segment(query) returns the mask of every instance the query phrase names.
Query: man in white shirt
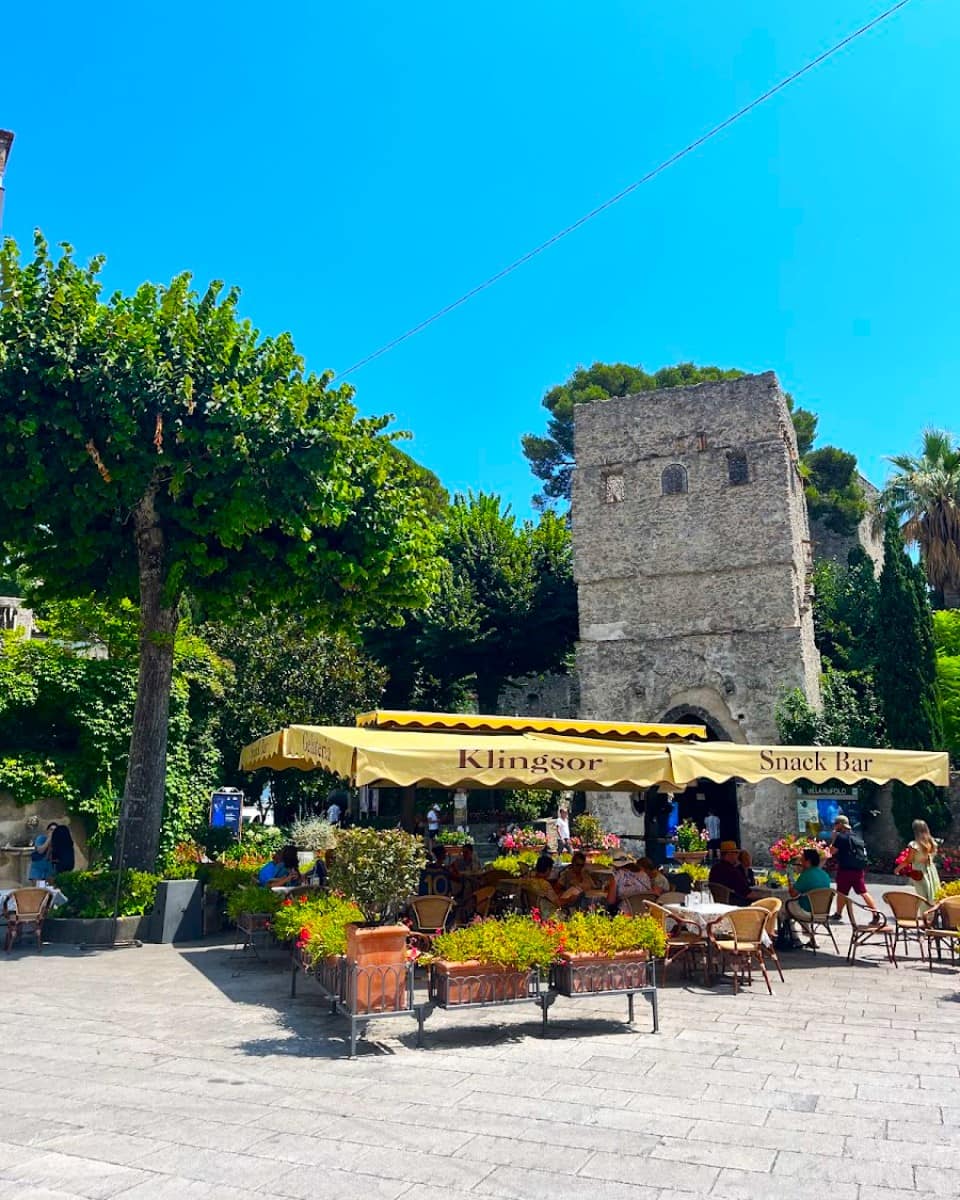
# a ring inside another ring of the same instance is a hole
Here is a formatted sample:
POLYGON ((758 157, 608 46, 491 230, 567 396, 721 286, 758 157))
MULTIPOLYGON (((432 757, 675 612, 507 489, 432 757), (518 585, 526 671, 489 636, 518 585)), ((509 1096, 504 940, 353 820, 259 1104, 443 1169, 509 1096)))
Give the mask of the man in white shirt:
POLYGON ((432 845, 439 831, 440 817, 438 806, 434 803, 427 812, 426 819, 428 843, 432 845))
POLYGON ((567 809, 561 807, 558 811, 558 815, 555 822, 557 837, 557 847, 560 852, 568 851, 571 849, 570 834, 570 829, 567 809))
POLYGON ((333 826, 338 826, 341 820, 342 810, 340 803, 341 796, 335 792, 330 798, 330 803, 327 810, 326 815, 327 822, 333 826))

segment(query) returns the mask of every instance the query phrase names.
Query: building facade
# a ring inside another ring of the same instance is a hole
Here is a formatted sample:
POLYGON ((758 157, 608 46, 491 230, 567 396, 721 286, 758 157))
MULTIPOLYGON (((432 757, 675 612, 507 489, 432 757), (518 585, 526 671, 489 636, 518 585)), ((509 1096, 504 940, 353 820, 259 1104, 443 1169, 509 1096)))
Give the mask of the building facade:
MULTIPOLYGON (((640 394, 579 407, 576 411, 572 522, 581 629, 577 655, 581 715, 601 719, 688 720, 706 724, 711 737, 742 742, 776 742, 775 707, 785 692, 799 687, 815 705, 819 702, 819 657, 814 640, 811 605, 813 552, 793 427, 783 393, 773 372, 734 380, 640 394)), ((721 819, 723 835, 758 850, 795 824, 794 790, 772 782, 755 785, 703 782, 679 797, 680 814, 701 821, 711 808, 721 819)), ((594 793, 588 802, 609 827, 646 840, 653 853, 664 834, 664 796, 594 793)))

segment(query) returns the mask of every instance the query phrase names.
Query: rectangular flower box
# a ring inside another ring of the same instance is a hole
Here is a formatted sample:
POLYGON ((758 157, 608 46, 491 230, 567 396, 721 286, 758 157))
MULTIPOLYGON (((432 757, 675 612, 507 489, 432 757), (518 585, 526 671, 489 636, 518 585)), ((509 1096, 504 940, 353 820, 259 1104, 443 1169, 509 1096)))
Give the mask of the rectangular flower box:
POLYGON ((456 962, 438 960, 431 967, 431 999, 442 1007, 455 1007, 459 1005, 479 1005, 514 1002, 533 998, 539 994, 539 973, 537 969, 522 971, 482 963, 478 961, 456 962))
POLYGON ((566 956, 553 967, 551 981, 553 988, 560 994, 566 996, 613 991, 624 991, 653 986, 651 967, 646 950, 619 953, 612 956, 578 955, 566 956))

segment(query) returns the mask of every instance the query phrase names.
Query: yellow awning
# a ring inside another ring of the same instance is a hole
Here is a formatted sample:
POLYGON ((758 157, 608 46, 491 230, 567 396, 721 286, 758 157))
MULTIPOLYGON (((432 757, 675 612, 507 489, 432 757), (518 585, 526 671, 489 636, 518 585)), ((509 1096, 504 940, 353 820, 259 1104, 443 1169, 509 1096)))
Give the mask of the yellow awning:
POLYGON ((241 751, 240 769, 324 769, 358 785, 465 787, 533 787, 576 790, 638 790, 663 782, 681 787, 703 778, 720 782, 733 778, 751 782, 773 779, 785 783, 807 780, 814 783, 900 780, 907 785, 927 781, 941 787, 949 784, 949 763, 947 753, 888 749, 748 745, 726 742, 627 742, 584 737, 568 738, 548 733, 496 733, 472 731, 429 732, 389 730, 371 726, 319 727, 295 725, 261 738, 241 751))
POLYGON ((467 733, 404 732, 371 728, 293 726, 261 739, 242 750, 240 766, 244 770, 297 768, 303 770, 326 769, 357 785, 436 786, 447 788, 515 787, 581 790, 638 790, 671 778, 670 754, 664 745, 636 743, 628 745, 598 741, 590 743, 529 735, 472 735, 467 733))
POLYGON ((690 738, 706 739, 706 726, 695 724, 612 722, 559 718, 540 718, 511 716, 437 713, 408 710, 376 710, 358 715, 356 722, 358 726, 384 729, 434 731, 445 730, 484 733, 547 733, 565 737, 587 737, 641 740, 649 739, 690 738))
POLYGON ((896 780, 909 785, 927 781, 939 786, 949 786, 949 758, 943 752, 845 747, 816 747, 743 745, 725 742, 709 742, 702 744, 673 744, 669 746, 674 781, 685 785, 703 777, 719 782, 734 778, 750 782, 772 779, 785 783, 803 780, 823 784, 834 780, 849 784, 864 780, 880 783, 896 780))

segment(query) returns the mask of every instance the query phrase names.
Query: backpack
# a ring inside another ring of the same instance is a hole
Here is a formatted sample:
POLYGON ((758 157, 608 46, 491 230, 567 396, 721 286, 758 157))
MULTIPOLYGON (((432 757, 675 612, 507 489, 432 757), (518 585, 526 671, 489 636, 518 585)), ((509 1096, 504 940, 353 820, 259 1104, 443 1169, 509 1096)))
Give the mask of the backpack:
POLYGON ((859 835, 852 833, 849 836, 849 842, 850 860, 853 865, 853 869, 861 870, 866 868, 868 864, 868 857, 864 842, 859 835))

